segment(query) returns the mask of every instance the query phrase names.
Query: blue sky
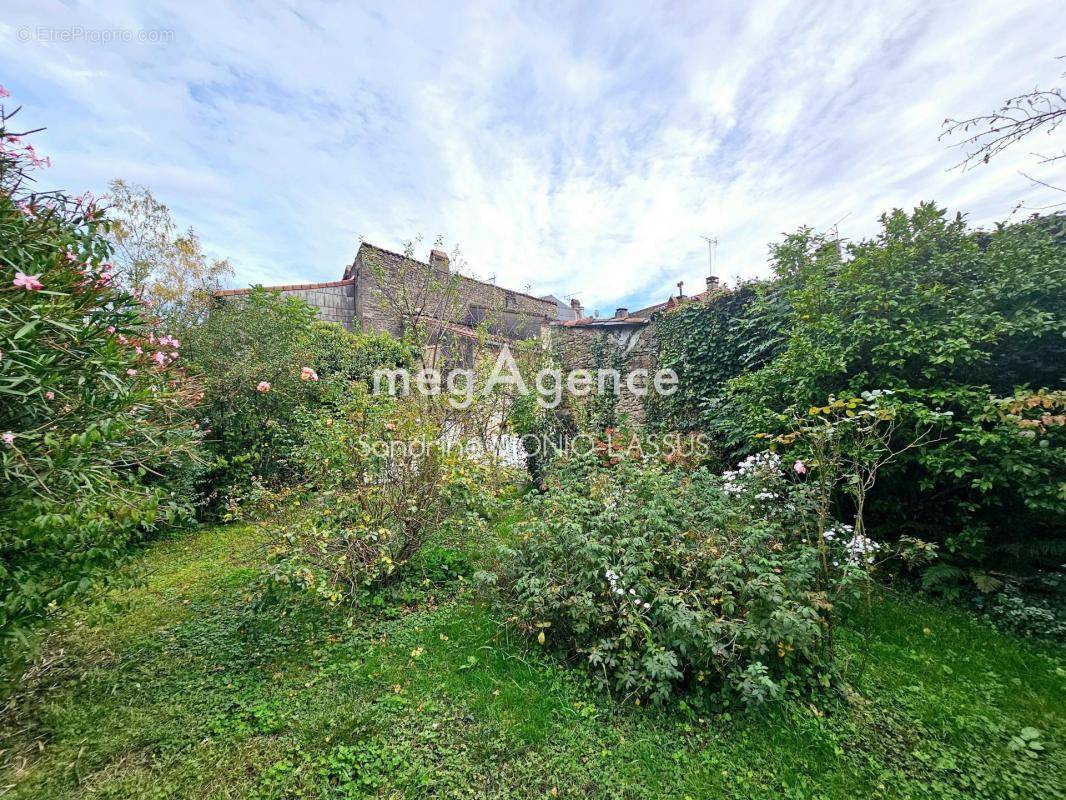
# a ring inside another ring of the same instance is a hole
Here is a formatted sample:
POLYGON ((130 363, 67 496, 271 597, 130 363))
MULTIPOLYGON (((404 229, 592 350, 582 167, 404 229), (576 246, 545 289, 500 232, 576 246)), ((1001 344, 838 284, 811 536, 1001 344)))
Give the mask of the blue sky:
POLYGON ((1040 207, 1059 199, 1017 174, 1035 167, 1030 151, 1049 142, 1020 146, 993 164, 965 173, 948 170, 960 155, 936 139, 944 118, 989 110, 1011 94, 1054 83, 1065 69, 1061 2, 751 2, 554 4, 278 2, 77 2, 6 0, 0 15, 0 81, 23 106, 22 127, 48 126, 37 147, 56 163, 44 181, 69 189, 103 192, 112 177, 149 185, 181 223, 195 227, 211 254, 232 259, 236 285, 337 279, 363 239, 393 249, 421 235, 420 253, 438 237, 461 252, 468 272, 513 288, 571 296, 604 313, 664 299, 684 279, 687 291, 702 289, 708 263, 703 234, 719 237, 719 272, 728 279, 768 274, 767 244, 799 226, 831 227, 852 238, 872 234, 881 211, 932 199, 983 224, 1006 218, 1019 203, 1040 207), (161 41, 99 41, 93 30, 170 31, 161 41))

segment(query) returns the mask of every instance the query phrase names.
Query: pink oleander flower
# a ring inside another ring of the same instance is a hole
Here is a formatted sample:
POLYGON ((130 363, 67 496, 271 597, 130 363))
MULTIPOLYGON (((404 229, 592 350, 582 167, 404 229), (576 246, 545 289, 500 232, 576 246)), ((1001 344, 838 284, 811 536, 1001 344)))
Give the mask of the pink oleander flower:
POLYGON ((271 384, 265 380, 258 383, 256 389, 257 392, 265 394, 271 390, 271 384))
POLYGON ((34 212, 32 208, 28 203, 24 202, 19 202, 18 205, 19 210, 25 215, 32 218, 35 216, 34 212))
POLYGON ((317 374, 312 368, 308 367, 303 367, 301 371, 301 380, 306 381, 310 380, 311 381, 316 382, 319 380, 319 376, 317 374))
POLYGON ((137 374, 137 370, 133 368, 129 368, 126 370, 126 374, 131 377, 135 376, 137 374))
POLYGON ((29 291, 38 291, 43 289, 43 284, 39 281, 40 275, 27 275, 21 272, 17 272, 12 284, 16 287, 25 289, 29 291))
POLYGON ((802 475, 807 472, 807 468, 802 460, 797 459, 792 467, 797 474, 802 475))
POLYGON ((137 345, 134 347, 136 354, 141 355, 143 354, 143 350, 141 346, 137 345))
POLYGON ((153 354, 152 359, 161 367, 166 365, 167 361, 167 355, 162 351, 158 351, 153 354))
POLYGON ((10 431, 7 431, 0 436, 4 443, 6 445, 10 447, 13 446, 15 437, 14 433, 10 431))
POLYGON ((116 332, 116 328, 114 325, 111 325, 107 326, 107 331, 109 334, 113 334, 116 332))
POLYGON ((50 401, 55 399, 55 393, 52 391, 46 391, 44 394, 45 399, 50 401))
POLYGON ((0 84, 0 98, 6 98, 10 97, 10 92, 4 87, 0 84))

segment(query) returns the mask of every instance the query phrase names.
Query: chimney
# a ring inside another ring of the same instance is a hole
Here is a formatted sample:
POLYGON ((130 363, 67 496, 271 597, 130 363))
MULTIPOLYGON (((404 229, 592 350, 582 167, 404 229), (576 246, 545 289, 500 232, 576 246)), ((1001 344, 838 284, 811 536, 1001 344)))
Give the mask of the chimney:
POLYGON ((629 314, 628 313, 628 309, 624 307, 621 307, 616 309, 615 317, 621 319, 627 318, 629 314))
POLYGON ((436 249, 431 249, 429 257, 429 263, 432 268, 445 273, 449 273, 450 263, 448 255, 443 251, 436 249))
POLYGON ((575 315, 575 318, 579 319, 583 317, 583 309, 581 304, 579 300, 575 297, 570 300, 570 305, 575 315))
POLYGON ((706 278, 706 286, 708 291, 715 290, 719 288, 719 277, 711 275, 706 278))

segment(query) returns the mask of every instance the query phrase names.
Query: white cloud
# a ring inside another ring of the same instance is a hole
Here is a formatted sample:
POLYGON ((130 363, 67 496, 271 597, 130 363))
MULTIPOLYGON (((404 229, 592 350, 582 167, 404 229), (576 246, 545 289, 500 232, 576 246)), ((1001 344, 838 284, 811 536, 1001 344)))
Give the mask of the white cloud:
POLYGON ((937 140, 942 119, 991 109, 1009 94, 1054 82, 1063 68, 1057 8, 1047 3, 891 3, 818 6, 800 2, 674 6, 630 2, 553 12, 527 3, 504 9, 469 1, 432 7, 414 2, 361 6, 311 1, 278 5, 177 2, 92 4, 29 1, 9 4, 0 31, 0 79, 24 105, 26 126, 49 125, 40 145, 57 163, 48 179, 71 188, 101 191, 112 176, 147 183, 214 251, 235 261, 239 283, 334 279, 357 249, 358 236, 393 248, 419 233, 458 244, 474 272, 510 286, 579 296, 591 309, 663 299, 682 278, 690 291, 702 287, 707 252, 701 234, 717 234, 722 272, 745 277, 766 273, 766 244, 799 225, 839 226, 851 237, 871 233, 882 210, 932 198, 983 223, 1006 217, 1021 199, 1038 206, 1053 199, 1017 174, 1033 164, 1026 145, 969 174, 947 171, 959 156, 937 140), (42 41, 73 28, 173 30, 169 43, 42 41))

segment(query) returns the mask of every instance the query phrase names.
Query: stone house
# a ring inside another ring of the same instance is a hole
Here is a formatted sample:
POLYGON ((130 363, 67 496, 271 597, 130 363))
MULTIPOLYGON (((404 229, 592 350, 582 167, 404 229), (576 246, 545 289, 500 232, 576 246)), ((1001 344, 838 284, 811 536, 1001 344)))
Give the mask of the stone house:
MULTIPOLYGON (((350 330, 387 332, 400 338, 410 325, 422 326, 438 341, 447 340, 449 348, 471 347, 479 340, 491 347, 500 347, 509 342, 540 337, 543 326, 559 320, 573 320, 581 315, 581 306, 576 300, 567 306, 553 296, 538 297, 453 272, 447 254, 434 248, 426 262, 364 242, 352 263, 345 268, 340 281, 262 287, 268 290, 299 297, 316 309, 320 320, 339 324, 350 330)), ((245 295, 252 289, 233 289, 216 292, 217 301, 245 295)))

